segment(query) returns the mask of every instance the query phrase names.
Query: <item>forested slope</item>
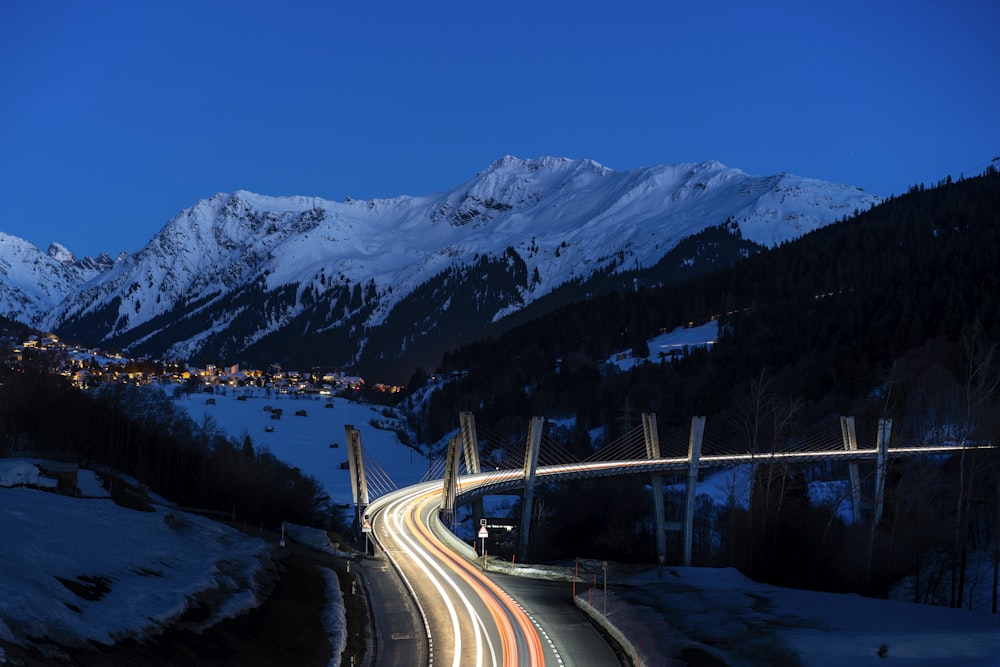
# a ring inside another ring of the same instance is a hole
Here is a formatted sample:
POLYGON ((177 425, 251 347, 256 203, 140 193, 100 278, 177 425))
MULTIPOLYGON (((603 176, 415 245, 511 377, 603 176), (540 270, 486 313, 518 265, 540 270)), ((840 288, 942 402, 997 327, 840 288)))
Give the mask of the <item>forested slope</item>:
MULTIPOLYGON (((925 357, 955 373, 960 372, 962 332, 978 320, 986 340, 1000 340, 1000 270, 1000 175, 992 168, 982 176, 911 191, 862 214, 754 256, 734 267, 673 286, 617 292, 567 306, 495 338, 462 347, 444 357, 441 371, 467 370, 465 377, 439 391, 427 416, 426 435, 431 439, 453 426, 458 410, 475 410, 485 422, 520 431, 528 415, 578 415, 586 426, 610 425, 628 397, 632 409, 653 411, 668 419, 723 412, 733 400, 733 388, 744 389, 750 379, 766 371, 786 395, 800 397, 810 408, 806 413, 817 420, 829 412, 857 409, 874 390, 905 369, 919 374, 920 369, 900 362, 925 357), (625 374, 610 372, 599 364, 616 352, 637 346, 660 330, 717 317, 722 335, 711 354, 696 353, 681 361, 648 364, 625 374)), ((905 412, 907 405, 896 402, 894 409, 905 412)))
MULTIPOLYGON (((870 211, 746 259, 738 265, 673 286, 624 290, 570 305, 495 338, 462 347, 444 358, 441 371, 464 371, 438 389, 417 421, 430 442, 456 427, 458 410, 471 410, 496 439, 513 443, 524 436, 530 416, 576 417, 571 428, 548 426, 545 436, 584 456, 601 443, 636 425, 640 411, 656 412, 660 428, 684 427, 693 415, 706 415, 714 441, 728 441, 734 450, 766 454, 826 432, 839 434, 839 415, 855 415, 859 429, 873 430, 879 418, 893 419, 893 442, 1000 442, 1000 353, 1000 270, 1000 174, 992 168, 979 177, 917 188, 870 211), (645 353, 643 342, 662 330, 714 318, 720 323, 718 343, 675 360, 653 360, 625 372, 604 361, 630 347, 645 353)), ((962 606, 971 554, 994 554, 993 564, 1000 567, 1000 462, 994 450, 964 453, 957 447, 955 457, 895 458, 888 465, 882 522, 871 527, 873 467, 863 469, 865 522, 845 523, 833 505, 816 505, 810 498, 811 484, 848 479, 845 464, 794 466, 761 459, 752 469, 747 502, 720 506, 700 501, 695 513, 694 555, 696 564, 734 566, 757 579, 785 585, 884 595, 901 577, 913 576, 913 599, 962 606)), ((546 485, 536 500, 546 506, 534 530, 536 560, 583 557, 654 561, 651 504, 643 484, 620 477, 546 485)), ((668 544, 668 561, 676 563, 678 543, 668 544)))

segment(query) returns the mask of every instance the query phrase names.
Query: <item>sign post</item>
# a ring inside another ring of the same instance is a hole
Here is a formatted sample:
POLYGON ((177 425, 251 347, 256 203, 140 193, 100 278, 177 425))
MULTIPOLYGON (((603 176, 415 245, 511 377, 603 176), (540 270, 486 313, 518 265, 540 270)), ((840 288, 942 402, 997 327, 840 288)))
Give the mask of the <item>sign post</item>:
POLYGON ((480 528, 478 532, 478 536, 481 540, 481 554, 484 558, 484 566, 486 553, 485 542, 489 535, 488 530, 486 526, 486 519, 480 519, 480 528))
POLYGON ((368 543, 372 532, 372 528, 369 517, 367 514, 363 516, 363 520, 361 530, 365 537, 366 547, 365 554, 367 557, 368 553, 368 543))

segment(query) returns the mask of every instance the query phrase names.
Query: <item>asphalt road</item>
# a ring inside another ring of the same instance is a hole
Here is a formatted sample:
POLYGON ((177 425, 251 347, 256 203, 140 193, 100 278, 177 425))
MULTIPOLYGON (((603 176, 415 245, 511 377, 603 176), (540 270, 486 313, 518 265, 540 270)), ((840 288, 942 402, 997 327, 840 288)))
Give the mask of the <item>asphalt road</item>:
POLYGON ((378 559, 360 561, 356 563, 361 569, 361 577, 372 617, 374 640, 374 661, 367 664, 379 667, 410 667, 429 664, 427 639, 422 619, 410 593, 387 559, 383 555, 378 559))
POLYGON ((439 667, 513 667, 517 665, 603 667, 626 664, 598 630, 570 601, 570 584, 486 574, 466 558, 446 545, 437 520, 441 484, 407 488, 383 502, 372 513, 372 525, 382 547, 381 558, 394 565, 392 571, 366 563, 365 574, 375 627, 376 643, 375 667, 430 665, 439 667))
POLYGON ((491 573, 489 577, 511 595, 528 613, 538 626, 544 630, 543 640, 551 642, 565 665, 575 667, 628 667, 631 663, 589 618, 578 609, 571 600, 572 590, 570 582, 554 581, 491 573))
POLYGON ((426 624, 428 639, 428 664, 458 667, 481 667, 522 664, 541 665, 545 663, 543 645, 531 621, 502 591, 469 562, 455 554, 434 535, 429 526, 436 517, 440 493, 425 489, 407 489, 372 516, 372 523, 384 553, 400 573, 403 581, 414 597, 426 624))

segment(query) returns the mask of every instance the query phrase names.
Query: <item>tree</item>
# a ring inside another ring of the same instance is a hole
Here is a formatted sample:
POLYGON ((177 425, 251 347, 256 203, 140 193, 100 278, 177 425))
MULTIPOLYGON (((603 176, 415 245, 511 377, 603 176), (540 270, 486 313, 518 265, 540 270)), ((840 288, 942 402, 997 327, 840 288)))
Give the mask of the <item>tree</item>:
POLYGON ((428 378, 428 374, 422 366, 417 366, 407 385, 407 389, 412 392, 426 385, 428 378))
MULTIPOLYGON (((954 543, 954 553, 957 560, 957 576, 953 576, 952 589, 952 606, 962 608, 967 565, 967 541, 969 502, 966 475, 967 447, 969 440, 978 437, 983 408, 1000 383, 1000 367, 995 360, 997 344, 986 340, 982 324, 977 320, 963 330, 962 338, 965 366, 964 405, 965 411, 959 463, 959 475, 956 508, 956 519, 954 543)), ((968 482, 970 488, 973 481, 971 469, 968 482)))

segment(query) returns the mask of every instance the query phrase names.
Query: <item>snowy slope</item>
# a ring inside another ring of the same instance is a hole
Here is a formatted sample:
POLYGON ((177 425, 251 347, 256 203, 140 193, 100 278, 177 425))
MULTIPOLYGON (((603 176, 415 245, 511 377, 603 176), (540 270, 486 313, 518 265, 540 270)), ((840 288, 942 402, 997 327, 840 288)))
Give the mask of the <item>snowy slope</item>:
POLYGON ((0 313, 18 316, 87 341, 163 357, 190 358, 195 355, 236 356, 273 334, 295 329, 300 335, 339 331, 342 337, 325 344, 345 348, 344 360, 356 360, 367 342, 364 332, 384 327, 396 309, 408 301, 406 322, 414 327, 391 345, 402 348, 430 330, 443 328, 447 307, 474 311, 486 324, 526 306, 566 282, 585 279, 597 272, 651 267, 685 237, 729 220, 746 238, 767 245, 779 243, 873 206, 879 199, 856 188, 783 174, 759 178, 713 161, 614 171, 589 160, 545 157, 528 161, 506 156, 454 189, 433 195, 333 202, 311 197, 270 197, 242 191, 215 195, 178 214, 138 253, 120 258, 98 277, 56 273, 61 264, 26 247, 0 284, 38 297, 0 301, 0 313), (482 287, 462 296, 458 290, 478 282, 482 287), (24 269, 40 262, 49 273, 24 269))
MULTIPOLYGON (((271 547, 262 540, 246 536, 222 524, 157 505, 150 512, 122 508, 107 497, 91 470, 81 470, 80 499, 20 485, 52 486, 38 472, 38 460, 0 459, 0 612, 0 641, 25 646, 59 643, 65 646, 82 646, 90 643, 111 644, 126 637, 142 640, 181 618, 190 607, 203 606, 208 613, 201 628, 261 604, 254 578, 271 563, 271 547)), ((0 647, 0 663, 6 662, 0 647)))
POLYGON ((96 260, 88 257, 79 262, 65 247, 54 243, 46 255, 29 243, 16 237, 0 232, 0 314, 33 325, 39 325, 47 314, 69 295, 75 292, 82 283, 98 275, 113 263, 105 254, 96 260))

